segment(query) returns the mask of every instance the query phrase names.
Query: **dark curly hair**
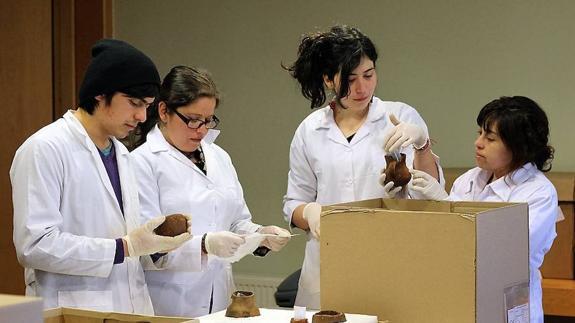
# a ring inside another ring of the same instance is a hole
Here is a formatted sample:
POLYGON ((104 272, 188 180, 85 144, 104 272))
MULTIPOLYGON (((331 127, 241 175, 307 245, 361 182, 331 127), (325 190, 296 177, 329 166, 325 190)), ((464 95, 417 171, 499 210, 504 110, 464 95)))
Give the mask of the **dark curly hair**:
POLYGON ((534 101, 529 98, 522 96, 504 97, 493 100, 482 108, 477 118, 477 124, 483 129, 487 131, 496 127, 498 133, 504 144, 512 153, 512 159, 510 167, 511 171, 516 170, 526 163, 534 163, 539 170, 545 172, 551 170, 554 153, 554 148, 548 144, 549 130, 549 125, 547 116, 540 106, 534 101))
POLYGON ((343 25, 336 25, 326 32, 318 32, 306 35, 302 39, 298 49, 298 56, 295 62, 289 67, 282 66, 300 83, 303 96, 311 101, 311 109, 320 107, 327 101, 324 86, 324 74, 330 80, 334 80, 335 75, 339 72, 341 76, 341 85, 339 91, 336 95, 338 100, 349 95, 349 75, 360 63, 362 57, 366 56, 375 63, 378 56, 377 51, 372 41, 357 29, 343 25))

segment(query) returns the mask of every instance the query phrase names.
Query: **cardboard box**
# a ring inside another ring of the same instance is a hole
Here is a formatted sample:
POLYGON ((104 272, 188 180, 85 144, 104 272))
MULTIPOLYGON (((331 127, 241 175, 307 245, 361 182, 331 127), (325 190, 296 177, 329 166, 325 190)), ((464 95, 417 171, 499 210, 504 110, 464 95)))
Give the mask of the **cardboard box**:
POLYGON ((55 308, 53 309, 48 309, 44 311, 44 323, 123 323, 136 322, 140 323, 144 322, 149 323, 199 323, 199 321, 195 319, 157 316, 150 316, 134 314, 110 312, 104 312, 80 309, 68 308, 55 308))
MULTIPOLYGON (((544 278, 563 279, 575 279, 575 256, 574 258, 575 249, 575 173, 571 172, 550 172, 545 174, 555 187, 558 195, 559 205, 564 216, 563 220, 557 222, 556 226, 557 236, 550 250, 545 256, 544 261, 540 270, 544 278)), ((444 168, 444 174, 446 181, 446 190, 449 192, 455 179, 464 173, 469 168, 444 168)))
POLYGON ((43 322, 42 312, 43 308, 43 303, 41 298, 31 297, 27 297, 19 295, 14 295, 0 294, 0 322, 21 323, 39 323, 43 322))
POLYGON ((557 190, 558 195, 559 205, 564 216, 564 220, 556 223, 557 236, 550 250, 545 256, 543 264, 540 270, 544 278, 565 279, 574 279, 575 267, 574 269, 575 231, 574 217, 575 209, 575 173, 561 172, 551 172, 546 174, 557 190))
POLYGON ((321 308, 353 313, 376 315, 392 322, 461 323, 469 322, 492 323, 505 322, 507 309, 523 307, 524 314, 528 295, 529 268, 527 203, 446 202, 413 200, 390 200, 374 199, 323 207, 321 220, 322 234, 320 243, 321 299, 321 308), (512 287, 519 287, 520 293, 513 293, 512 287), (511 294, 518 295, 514 300, 510 299, 511 294))

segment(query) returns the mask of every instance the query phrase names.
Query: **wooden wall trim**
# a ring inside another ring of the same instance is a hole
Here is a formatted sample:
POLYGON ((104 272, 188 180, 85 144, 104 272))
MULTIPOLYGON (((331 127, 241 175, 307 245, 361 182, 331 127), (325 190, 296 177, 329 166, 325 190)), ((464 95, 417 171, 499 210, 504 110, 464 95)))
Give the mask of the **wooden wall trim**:
POLYGON ((54 106, 53 121, 62 116, 67 110, 75 108, 77 104, 75 73, 74 23, 74 0, 54 0, 53 3, 53 39, 54 47, 53 52, 54 106))
POLYGON ((0 30, 0 37, 3 42, 0 52, 0 97, 2 97, 3 121, 0 131, 0 258, 2 262, 0 269, 0 293, 23 294, 25 287, 23 269, 18 263, 13 242, 13 221, 12 194, 9 171, 16 149, 33 133, 52 120, 53 99, 52 68, 52 5, 50 1, 40 0, 29 0, 25 1, 0 1, 0 20, 4 26, 0 30))
POLYGON ((113 16, 114 0, 53 0, 54 32, 54 120, 59 118, 69 109, 75 109, 78 104, 78 91, 91 56, 91 48, 94 42, 103 38, 112 38, 114 33, 113 16))

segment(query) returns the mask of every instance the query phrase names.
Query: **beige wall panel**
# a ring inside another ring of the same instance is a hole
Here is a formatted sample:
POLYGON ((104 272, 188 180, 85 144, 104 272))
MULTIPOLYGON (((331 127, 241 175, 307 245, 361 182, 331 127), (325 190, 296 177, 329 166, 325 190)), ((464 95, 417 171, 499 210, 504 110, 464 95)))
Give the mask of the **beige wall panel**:
MULTIPOLYGON (((546 1, 532 0, 518 1, 500 0, 474 1, 376 0, 284 1, 243 0, 195 1, 115 0, 115 35, 142 49, 154 59, 163 75, 175 64, 200 66, 210 70, 224 95, 219 112, 222 132, 217 142, 230 153, 242 184, 248 204, 257 223, 286 225, 282 218, 282 199, 286 189, 289 145, 297 125, 309 112, 309 102, 303 99, 296 84, 279 64, 293 62, 301 34, 340 23, 357 26, 373 39, 381 55, 377 65, 379 84, 375 94, 384 99, 405 102, 415 107, 426 121, 437 144, 434 148, 445 167, 471 167, 474 162, 473 144, 477 130, 475 119, 482 106, 500 95, 527 95, 539 102, 548 113, 551 125, 551 141, 557 150, 553 171, 575 171, 575 135, 572 124, 575 119, 574 62, 575 2, 568 0, 546 1)), ((298 236, 279 254, 260 259, 247 258, 233 267, 239 272, 283 276, 300 267, 303 256, 304 236, 298 236)))

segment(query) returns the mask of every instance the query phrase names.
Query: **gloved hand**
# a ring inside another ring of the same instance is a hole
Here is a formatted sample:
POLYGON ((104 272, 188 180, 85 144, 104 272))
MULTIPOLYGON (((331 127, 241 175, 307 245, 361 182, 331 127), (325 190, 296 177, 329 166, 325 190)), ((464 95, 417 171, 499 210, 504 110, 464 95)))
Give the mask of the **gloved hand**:
POLYGON ((440 200, 444 200, 448 198, 448 195, 444 189, 441 185, 435 178, 428 174, 422 171, 416 170, 410 170, 412 178, 408 186, 409 191, 412 198, 421 199, 440 200))
POLYGON ((156 235, 153 231, 165 221, 165 216, 159 216, 148 221, 143 225, 133 230, 125 236, 123 238, 126 242, 128 249, 128 256, 135 257, 152 254, 159 252, 164 252, 168 250, 172 250, 177 248, 192 237, 189 231, 174 237, 156 235))
POLYGON ((428 139, 427 135, 424 129, 416 125, 407 123, 401 122, 392 114, 388 117, 394 126, 389 132, 387 132, 383 138, 384 152, 390 152, 398 150, 400 148, 404 148, 412 144, 417 148, 424 147, 428 139))
POLYGON ((379 178, 379 184, 383 186, 384 190, 384 194, 383 194, 382 198, 393 198, 395 197, 397 193, 401 191, 402 187, 393 187, 395 182, 391 181, 386 184, 384 183, 386 177, 385 170, 382 170, 382 172, 379 178))
POLYGON ((257 232, 264 234, 272 234, 276 236, 268 236, 262 241, 261 246, 265 246, 275 252, 281 250, 288 242, 291 238, 290 232, 280 227, 271 225, 272 226, 265 226, 260 228, 257 232))
POLYGON ((310 232, 315 239, 318 240, 320 239, 320 225, 321 205, 315 202, 312 202, 307 204, 304 208, 303 213, 303 219, 307 220, 310 232))
POLYGON ((205 246, 207 253, 213 255, 224 258, 231 257, 244 242, 245 244, 245 239, 241 236, 235 233, 228 231, 222 231, 218 232, 210 232, 206 234, 205 246))

